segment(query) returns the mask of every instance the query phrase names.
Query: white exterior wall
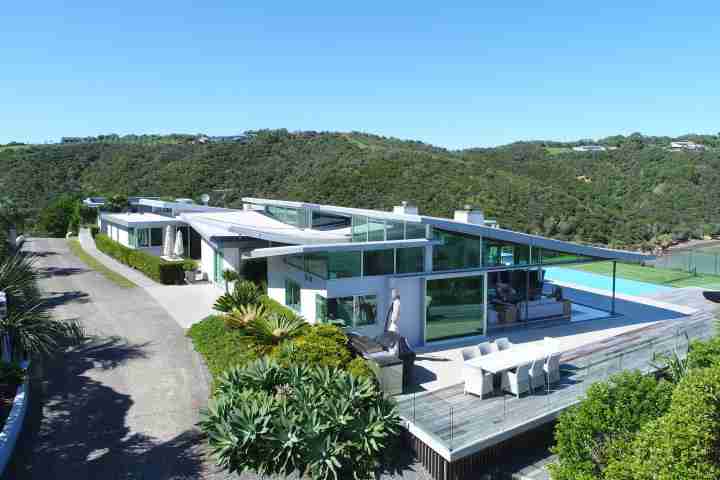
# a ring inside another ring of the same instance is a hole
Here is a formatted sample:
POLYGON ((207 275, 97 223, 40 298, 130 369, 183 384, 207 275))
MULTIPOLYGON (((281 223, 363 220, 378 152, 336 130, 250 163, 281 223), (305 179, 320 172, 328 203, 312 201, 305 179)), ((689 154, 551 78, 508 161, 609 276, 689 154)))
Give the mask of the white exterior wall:
POLYGON ((285 283, 286 279, 290 279, 300 285, 301 289, 301 310, 299 313, 310 323, 316 323, 316 294, 327 298, 326 283, 323 279, 310 275, 307 275, 303 272, 286 264, 281 257, 268 257, 268 296, 285 306, 285 283))
POLYGON ((214 265, 214 249, 205 239, 201 239, 201 252, 200 267, 202 272, 206 275, 208 280, 212 283, 214 275, 213 269, 214 265))
POLYGON ((118 226, 118 242, 127 247, 130 247, 129 242, 129 233, 126 227, 122 226, 118 226))
MULTIPOLYGON (((425 278, 411 277, 413 278, 393 278, 389 279, 390 288, 396 288, 399 290, 401 307, 400 310, 399 331, 400 335, 404 336, 412 347, 424 345, 425 303, 425 278)), ((381 327, 385 324, 383 316, 381 327)))

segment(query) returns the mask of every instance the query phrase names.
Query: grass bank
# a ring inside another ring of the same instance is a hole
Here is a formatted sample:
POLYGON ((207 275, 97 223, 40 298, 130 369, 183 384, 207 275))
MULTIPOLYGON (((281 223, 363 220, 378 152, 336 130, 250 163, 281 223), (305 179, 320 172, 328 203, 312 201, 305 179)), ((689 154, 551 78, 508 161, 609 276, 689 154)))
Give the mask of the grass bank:
MULTIPOLYGON (((697 287, 720 286, 720 276, 709 275, 705 274, 694 274, 682 271, 670 270, 632 264, 617 263, 617 277, 626 279, 672 287, 697 287)), ((599 262, 597 263, 584 264, 568 267, 575 269, 607 276, 612 276, 612 262, 599 262)))
POLYGON ((123 276, 105 266, 95 258, 83 250, 78 240, 73 238, 67 240, 71 252, 90 268, 100 273, 106 278, 121 287, 126 288, 132 288, 137 286, 137 285, 123 276))

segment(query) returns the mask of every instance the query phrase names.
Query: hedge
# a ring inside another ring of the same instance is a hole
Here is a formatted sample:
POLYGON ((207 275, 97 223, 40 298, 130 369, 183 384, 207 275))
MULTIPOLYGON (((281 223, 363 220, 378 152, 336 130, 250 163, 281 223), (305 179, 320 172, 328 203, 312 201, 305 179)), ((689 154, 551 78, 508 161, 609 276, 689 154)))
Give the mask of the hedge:
POLYGON ((140 271, 150 278, 160 283, 170 285, 178 285, 184 283, 184 272, 194 266, 195 262, 191 260, 187 260, 180 262, 168 262, 158 257, 143 251, 129 248, 124 246, 119 243, 114 241, 104 234, 96 234, 95 239, 97 248, 104 253, 127 265, 140 271))

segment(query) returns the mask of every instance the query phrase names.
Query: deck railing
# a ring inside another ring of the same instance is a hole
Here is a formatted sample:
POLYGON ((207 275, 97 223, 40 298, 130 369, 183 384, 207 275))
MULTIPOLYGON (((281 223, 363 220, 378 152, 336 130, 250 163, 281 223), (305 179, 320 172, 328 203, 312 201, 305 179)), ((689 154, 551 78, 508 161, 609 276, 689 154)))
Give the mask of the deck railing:
POLYGON ((462 387, 431 392, 418 392, 400 401, 400 414, 416 431, 420 431, 433 444, 461 459, 463 452, 473 453, 482 445, 490 446, 501 439, 508 438, 513 431, 522 431, 526 428, 555 417, 558 413, 579 402, 585 395, 590 386, 624 370, 638 370, 644 373, 653 373, 664 366, 663 358, 675 354, 683 358, 687 355, 690 341, 710 338, 714 333, 714 320, 712 315, 704 314, 697 318, 690 317, 679 327, 671 326, 660 328, 653 332, 644 332, 618 346, 613 346, 574 358, 570 355, 561 360, 561 381, 520 398, 500 393, 485 399, 462 394, 462 387), (484 405, 476 402, 489 402, 484 405))

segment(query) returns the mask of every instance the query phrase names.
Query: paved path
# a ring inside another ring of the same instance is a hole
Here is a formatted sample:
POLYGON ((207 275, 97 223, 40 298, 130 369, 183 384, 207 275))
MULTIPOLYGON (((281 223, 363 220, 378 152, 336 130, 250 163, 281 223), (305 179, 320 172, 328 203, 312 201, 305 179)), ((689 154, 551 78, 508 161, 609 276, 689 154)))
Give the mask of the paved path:
POLYGON ((150 279, 140 272, 121 263, 98 250, 88 229, 80 229, 79 240, 83 249, 107 267, 124 276, 142 288, 163 307, 182 328, 188 328, 193 324, 201 320, 212 313, 212 307, 216 299, 222 292, 216 287, 210 283, 176 286, 162 285, 150 279))
POLYGON ((202 450, 203 443, 195 426, 208 395, 208 375, 181 327, 143 288, 122 289, 87 267, 70 253, 64 239, 31 239, 27 244, 28 249, 39 254, 42 272, 41 287, 48 295, 58 318, 80 318, 92 339, 36 369, 28 418, 13 460, 4 478, 21 480, 28 479, 191 479, 224 478, 209 467, 202 450))

